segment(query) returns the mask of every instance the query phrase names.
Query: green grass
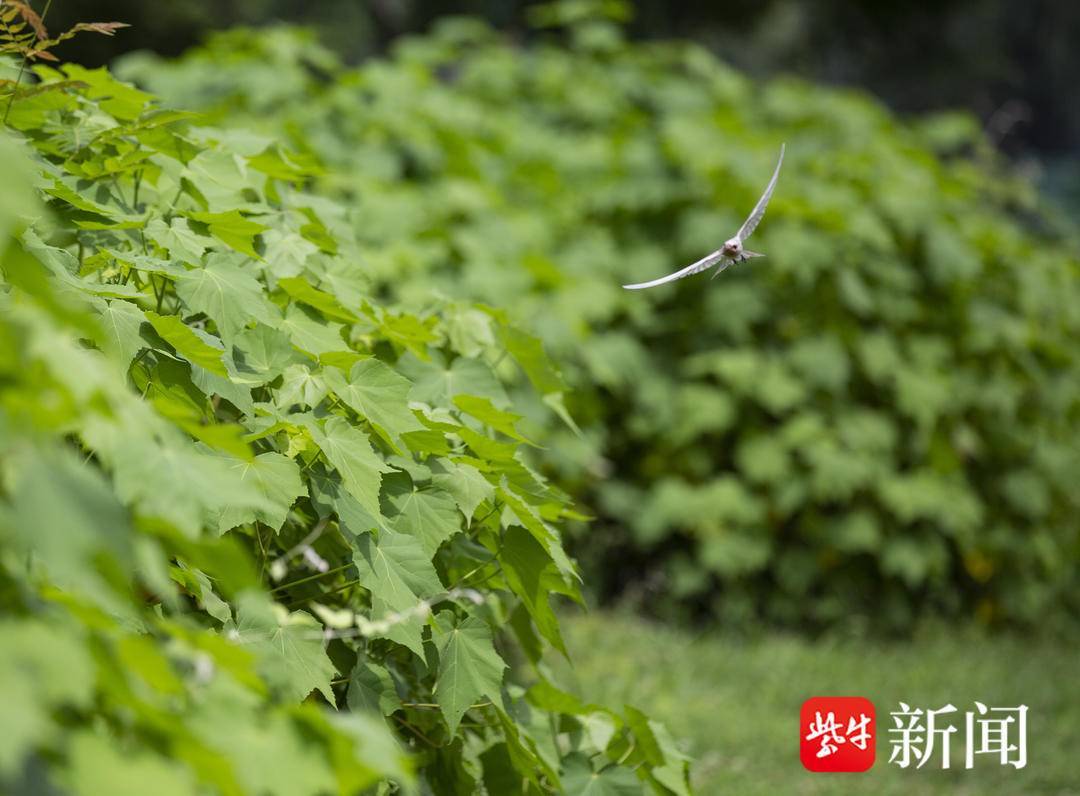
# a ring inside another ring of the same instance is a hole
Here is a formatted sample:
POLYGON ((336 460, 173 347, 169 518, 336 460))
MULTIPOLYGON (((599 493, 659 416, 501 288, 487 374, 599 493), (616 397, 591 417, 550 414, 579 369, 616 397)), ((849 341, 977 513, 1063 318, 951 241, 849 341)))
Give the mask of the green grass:
POLYGON ((988 636, 969 629, 952 634, 944 628, 923 634, 909 642, 836 638, 818 641, 774 633, 755 638, 678 631, 627 616, 600 613, 566 619, 567 640, 574 663, 559 673, 583 692, 612 707, 632 704, 667 724, 694 760, 694 784, 699 794, 777 794, 1080 794, 1080 667, 1075 647, 1066 643, 988 636), (814 695, 862 695, 877 706, 879 730, 876 765, 865 774, 815 774, 803 770, 798 757, 798 713, 803 700, 814 695), (918 771, 887 764, 891 748, 885 734, 900 700, 927 710, 951 702, 960 710, 951 770, 941 771, 939 757, 918 771), (973 770, 963 769, 964 714, 976 699, 992 706, 1029 705, 1026 769, 1001 768, 993 755, 977 756, 973 770))

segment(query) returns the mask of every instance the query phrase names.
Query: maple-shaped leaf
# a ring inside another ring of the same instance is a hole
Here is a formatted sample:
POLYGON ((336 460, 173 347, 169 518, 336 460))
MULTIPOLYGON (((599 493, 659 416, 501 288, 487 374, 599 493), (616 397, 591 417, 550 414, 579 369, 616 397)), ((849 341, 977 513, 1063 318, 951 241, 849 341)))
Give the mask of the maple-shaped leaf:
POLYGON ((320 465, 311 468, 308 472, 308 479, 311 489, 311 500, 321 518, 336 513, 342 532, 357 536, 388 527, 382 515, 373 515, 364 508, 357 499, 346 490, 338 474, 334 472, 328 472, 320 465))
POLYGON ((444 458, 438 458, 432 465, 432 484, 451 494, 466 518, 471 521, 477 508, 483 501, 492 499, 494 495, 494 487, 481 472, 471 465, 457 462, 444 458))
POLYGON ((289 336, 296 347, 315 356, 331 352, 350 351, 349 346, 342 337, 343 324, 323 320, 299 304, 292 304, 286 310, 284 319, 278 323, 278 327, 289 336))
POLYGON ((0 727, 7 740, 0 748, 0 771, 7 777, 17 777, 25 757, 37 745, 53 741, 63 730, 49 715, 53 708, 64 705, 85 709, 94 701, 94 666, 90 648, 69 630, 41 621, 17 620, 9 615, 0 626, 0 694, 6 707, 0 717, 0 727))
POLYGON ((608 766, 596 771, 592 766, 587 755, 576 753, 565 758, 562 785, 567 796, 636 796, 644 791, 644 785, 629 768, 619 766, 608 766))
POLYGON ((688 757, 680 751, 665 725, 650 718, 639 710, 630 705, 624 705, 624 714, 627 727, 632 731, 641 752, 652 767, 652 776, 678 796, 690 796, 688 776, 688 757))
POLYGON ((331 685, 336 670, 325 651, 322 636, 323 626, 309 614, 301 611, 288 613, 259 595, 251 593, 241 596, 237 604, 235 625, 226 625, 227 635, 231 632, 238 642, 258 656, 260 674, 289 701, 300 702, 314 690, 320 691, 330 704, 336 704, 331 685))
POLYGON ((516 526, 507 529, 498 553, 498 558, 508 584, 513 592, 519 596, 532 618, 541 634, 565 655, 567 654, 556 616, 549 603, 550 586, 545 577, 560 577, 552 558, 545 549, 527 530, 516 526))
POLYGON ((208 257, 206 266, 188 270, 175 278, 176 293, 191 313, 203 312, 214 321, 221 337, 228 342, 254 319, 272 327, 280 322, 280 312, 265 296, 263 287, 250 268, 243 268, 236 263, 232 256, 217 254, 208 257))
POLYGON ((122 366, 126 368, 134 357, 146 344, 139 332, 140 327, 146 320, 145 313, 132 302, 121 300, 112 300, 102 307, 100 315, 101 325, 105 333, 106 343, 116 354, 122 366))
MULTIPOLYGON (((294 719, 300 712, 270 709, 230 678, 218 676, 211 680, 186 723, 193 735, 223 763, 230 775, 226 781, 239 793, 264 794, 268 796, 285 796, 289 794, 337 792, 337 781, 326 755, 313 740, 310 727, 294 719)), ((142 782, 142 792, 146 793, 146 783, 142 782)))
POLYGON ((308 491, 301 478, 299 469, 294 461, 276 452, 267 452, 258 455, 249 461, 226 456, 220 457, 241 482, 252 485, 266 500, 265 505, 260 507, 229 506, 221 514, 218 520, 218 532, 222 533, 241 524, 259 521, 276 531, 281 528, 293 503, 300 497, 308 495, 308 491))
POLYGON ((289 365, 299 358, 285 333, 260 323, 252 328, 243 330, 235 336, 229 356, 226 360, 227 365, 231 365, 229 374, 232 382, 255 386, 268 383, 280 376, 289 365))
POLYGON ((402 707, 390 673, 386 667, 372 661, 360 653, 350 674, 346 699, 350 709, 373 712, 380 715, 389 715, 402 707))
POLYGON ((275 402, 279 409, 287 410, 294 405, 299 405, 312 408, 318 405, 327 394, 328 390, 321 372, 311 370, 307 365, 298 363, 286 367, 282 375, 282 382, 275 395, 275 402))
POLYGON ((117 494, 126 502, 136 505, 141 513, 166 519, 189 536, 198 536, 205 517, 217 517, 228 507, 251 510, 273 510, 266 498, 252 484, 242 481, 216 456, 174 439, 159 440, 149 435, 151 427, 137 429, 137 433, 118 433, 101 422, 87 426, 83 433, 87 443, 95 448, 112 469, 117 494))
POLYGON ((160 796, 182 796, 196 789, 195 778, 190 771, 177 761, 169 759, 145 747, 125 750, 110 742, 108 738, 87 729, 73 730, 65 740, 66 764, 64 772, 58 779, 66 786, 64 790, 71 793, 88 794, 108 793, 114 796, 139 796, 145 792, 145 783, 154 782, 154 793, 160 796))
POLYGON ((486 697, 494 703, 499 703, 505 663, 495 650, 489 625, 478 617, 470 616, 457 624, 445 611, 436 617, 440 666, 434 690, 435 697, 447 722, 451 734, 455 733, 462 717, 479 697, 486 697))
POLYGON ((281 278, 295 277, 302 273, 306 259, 318 251, 318 247, 295 232, 284 232, 273 228, 261 233, 265 251, 264 259, 272 275, 281 278))
POLYGON ((566 392, 567 386, 544 350, 543 343, 537 338, 511 325, 505 325, 500 329, 499 340, 526 374, 530 381, 541 395, 566 392))
POLYGON ((358 570, 359 583, 395 612, 408 611, 416 607, 421 600, 432 597, 443 591, 443 586, 431 561, 431 557, 415 537, 388 530, 381 530, 377 537, 371 533, 362 534, 354 538, 354 561, 358 570))
POLYGON ((218 376, 227 377, 228 373, 222 360, 223 350, 215 348, 205 342, 177 316, 163 316, 148 310, 145 315, 157 333, 176 350, 177 354, 192 363, 218 376))
POLYGON ((383 362, 375 358, 368 358, 355 363, 349 373, 348 378, 336 368, 328 368, 325 372, 326 384, 347 405, 368 421, 379 435, 400 453, 400 434, 424 428, 408 407, 408 399, 411 383, 383 362))
POLYGON ((335 416, 330 418, 322 425, 315 421, 308 422, 306 426, 315 443, 338 472, 345 488, 371 516, 382 517, 379 496, 383 473, 392 469, 373 451, 368 437, 342 417, 335 416))
POLYGON ((520 433, 515 426, 517 422, 523 416, 497 408, 488 398, 472 395, 463 394, 454 396, 453 402, 456 407, 488 426, 514 439, 532 445, 536 445, 520 433))
POLYGON ((560 573, 573 581, 580 579, 576 569, 563 548, 560 536, 556 530, 543 521, 533 507, 529 505, 511 490, 501 487, 496 489, 496 494, 504 503, 504 522, 521 526, 528 530, 540 544, 555 563, 560 573))
POLYGON ((421 660, 426 660, 423 634, 428 618, 412 612, 401 614, 391 609, 385 602, 373 596, 371 603, 371 617, 373 621, 386 620, 389 626, 373 633, 373 638, 382 638, 396 643, 410 650, 421 660))
POLYGON ((467 357, 456 357, 450 365, 445 364, 441 356, 435 355, 427 362, 410 354, 402 357, 397 366, 413 383, 411 395, 412 400, 426 403, 434 407, 453 407, 453 397, 464 394, 487 397, 497 406, 506 406, 509 402, 504 389, 491 369, 485 362, 467 357))
POLYGON ((73 63, 65 63, 62 67, 63 73, 70 79, 87 84, 86 95, 96 101, 101 108, 120 120, 132 120, 140 116, 153 97, 130 84, 116 79, 105 66, 94 69, 89 69, 73 63))
POLYGON ((233 249, 254 259, 261 259, 254 247, 256 236, 269 228, 248 219, 237 210, 230 210, 225 212, 193 212, 187 214, 190 219, 206 224, 209 229, 210 234, 233 249))
POLYGON ((301 277, 280 278, 277 283, 290 297, 313 308, 318 310, 328 317, 351 323, 359 320, 355 314, 341 305, 335 296, 312 286, 307 280, 301 277))
POLYGON ((384 486, 386 503, 391 507, 386 513, 389 523, 394 530, 408 534, 420 540, 431 558, 435 555, 442 543, 461 530, 461 524, 456 502, 450 494, 437 487, 417 488, 406 474, 387 476, 384 486))
POLYGON ((198 266, 211 240, 191 230, 187 219, 178 216, 166 224, 163 220, 155 218, 148 223, 145 230, 145 236, 168 251, 171 257, 198 266))

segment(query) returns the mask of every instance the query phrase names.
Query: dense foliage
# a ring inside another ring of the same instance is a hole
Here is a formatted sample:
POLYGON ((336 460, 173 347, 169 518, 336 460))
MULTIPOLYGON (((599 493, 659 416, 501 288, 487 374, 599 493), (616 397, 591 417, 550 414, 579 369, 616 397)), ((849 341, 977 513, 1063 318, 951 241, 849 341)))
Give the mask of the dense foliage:
MULTIPOLYGON (((356 208, 349 218, 373 280, 388 294, 422 307, 434 292, 500 306, 539 334, 576 391, 570 411, 585 433, 555 428, 535 458, 597 516, 575 547, 605 595, 636 589, 653 609, 684 606, 738 618, 765 616, 785 622, 830 622, 856 613, 901 628, 927 608, 997 620, 1032 620, 1076 604, 1080 457, 1080 292, 1074 243, 1039 221, 1031 188, 1006 174, 970 118, 953 114, 902 123, 866 97, 784 79, 755 85, 695 46, 682 43, 627 44, 614 24, 575 15, 588 4, 546 6, 533 16, 538 25, 569 25, 566 34, 521 47, 475 21, 444 21, 429 35, 402 40, 389 57, 346 70, 309 36, 282 30, 228 32, 173 63, 138 55, 123 64, 123 73, 225 125, 256 126, 282 136, 325 167, 317 189, 356 208), (752 246, 769 256, 729 270, 713 283, 705 275, 641 294, 618 286, 662 275, 711 251, 736 228, 762 188, 783 139, 789 150, 777 193, 752 246)), ((534 404, 529 420, 551 422, 534 404)))
POLYGON ((523 462, 515 408, 496 372, 522 372, 557 401, 561 380, 537 342, 486 306, 432 299, 417 313, 375 299, 349 211, 301 189, 314 175, 310 162, 257 135, 192 126, 190 114, 159 109, 152 97, 98 69, 37 67, 33 86, 13 80, 18 64, 3 62, 7 128, 0 141, 4 178, 0 200, 0 683, 3 695, 0 787, 7 793, 147 794, 498 793, 687 793, 686 763, 663 728, 629 707, 620 715, 579 700, 551 682, 543 657, 564 650, 552 596, 579 598, 579 572, 564 552, 557 524, 570 513, 565 496, 523 462))

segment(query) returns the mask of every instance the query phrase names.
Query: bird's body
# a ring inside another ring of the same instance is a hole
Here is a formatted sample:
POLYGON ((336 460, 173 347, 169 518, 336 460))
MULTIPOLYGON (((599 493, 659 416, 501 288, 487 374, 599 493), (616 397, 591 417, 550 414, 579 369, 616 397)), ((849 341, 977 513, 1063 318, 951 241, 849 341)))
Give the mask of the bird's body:
POLYGON ((764 214, 775 187, 782 163, 785 149, 782 144, 778 161, 773 174, 765 190, 751 213, 735 236, 727 240, 721 248, 678 271, 648 282, 622 286, 627 289, 644 289, 668 283, 705 270, 718 264, 714 277, 731 265, 756 257, 765 255, 745 249, 744 242, 752 233, 759 223, 764 214))

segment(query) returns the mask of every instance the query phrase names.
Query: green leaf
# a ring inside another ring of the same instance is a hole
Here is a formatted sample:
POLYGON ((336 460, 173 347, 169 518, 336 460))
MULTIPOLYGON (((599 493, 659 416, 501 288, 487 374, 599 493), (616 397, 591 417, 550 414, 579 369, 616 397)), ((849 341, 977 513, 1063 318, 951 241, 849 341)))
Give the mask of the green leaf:
POLYGON ((342 337, 343 324, 325 321, 298 304, 292 304, 286 310, 284 319, 278 324, 278 328, 288 334, 296 347, 316 356, 329 352, 348 351, 349 346, 342 337))
POLYGON ((297 363, 286 367, 282 375, 282 382, 275 395, 275 402, 279 409, 286 410, 293 405, 299 405, 313 408, 319 405, 328 392, 324 379, 320 373, 311 371, 306 365, 297 363))
POLYGON ((129 84, 116 79, 105 66, 94 69, 89 69, 73 63, 66 63, 63 67, 64 74, 70 79, 87 84, 86 96, 98 101, 101 109, 121 120, 129 120, 138 118, 153 99, 152 95, 144 92, 129 84))
POLYGON ((350 494, 346 491, 337 474, 324 472, 320 466, 310 469, 308 478, 311 488, 311 500, 322 518, 335 513, 343 531, 356 536, 388 527, 381 515, 372 515, 350 494))
POLYGON ((409 381, 378 359, 371 358, 358 361, 349 372, 348 380, 337 368, 328 368, 325 372, 326 384, 348 406, 370 422, 375 431, 399 453, 400 434, 424 428, 408 408, 409 381))
POLYGON ((162 316, 148 310, 145 315, 159 335, 174 348, 179 355, 196 365, 215 375, 228 377, 228 373, 222 360, 223 351, 210 346, 201 339, 176 316, 162 316))
MULTIPOLYGON (((333 792, 337 790, 336 778, 328 763, 323 744, 317 742, 308 723, 300 723, 295 719, 304 714, 297 710, 286 712, 265 704, 227 678, 215 677, 205 689, 188 723, 194 736, 221 756, 223 763, 238 782, 231 788, 234 793, 268 794, 272 796, 288 796, 292 794, 333 792)), ((364 767, 349 754, 349 762, 362 772, 364 767)))
POLYGON ((0 696, 5 707, 0 713, 0 729, 7 740, 0 747, 0 773, 14 778, 22 768, 24 758, 36 746, 50 741, 63 731, 52 715, 53 711, 63 706, 79 709, 88 708, 93 697, 94 664, 88 647, 64 627, 31 621, 9 619, 0 622, 0 696))
POLYGON ((121 300, 113 300, 106 303, 100 314, 101 324, 105 332, 107 346, 115 352, 120 363, 126 368, 137 353, 147 345, 140 335, 139 328, 146 320, 145 314, 133 303, 121 300))
POLYGON ((233 249, 254 259, 261 259, 254 247, 255 238, 269 227, 249 220, 236 210, 230 210, 225 212, 192 212, 187 214, 189 218, 207 225, 211 234, 233 249))
POLYGON ((652 767, 651 773, 660 782, 679 796, 690 796, 688 777, 688 758, 678 750, 672 738, 664 725, 652 719, 636 708, 626 704, 624 711, 627 726, 631 729, 637 742, 639 751, 652 767))
POLYGON ((497 556, 510 589, 521 598, 541 634, 561 652, 567 655, 557 618, 549 603, 550 588, 546 577, 559 577, 554 561, 543 546, 527 531, 516 526, 506 530, 497 556))
MULTIPOLYGON (((178 400, 179 391, 174 386, 168 393, 158 393, 161 384, 156 380, 150 383, 153 406, 160 415, 168 419, 206 445, 242 460, 252 460, 253 454, 245 439, 246 429, 238 424, 209 422, 203 404, 204 396, 199 393, 200 405, 195 405, 189 402, 178 400)), ((164 365, 171 363, 187 371, 187 366, 168 360, 162 360, 154 370, 157 375, 165 370, 164 365)), ((195 391, 195 385, 185 375, 185 382, 195 391)))
POLYGON ((194 268, 178 276, 175 280, 177 294, 191 313, 204 313, 214 321, 221 337, 230 342, 236 334, 254 319, 271 327, 280 323, 280 314, 264 295, 263 287, 250 268, 243 268, 237 264, 232 256, 213 254, 208 257, 206 266, 194 268))
POLYGON ((190 771, 175 761, 148 751, 130 752, 117 747, 109 738, 86 729, 73 734, 68 745, 68 766, 66 772, 68 791, 77 796, 95 796, 106 793, 117 796, 139 796, 146 793, 147 783, 153 783, 154 793, 163 796, 185 796, 194 792, 197 788, 190 771))
POLYGON ((274 613, 274 606, 263 597, 256 595, 244 595, 237 606, 235 625, 228 628, 240 643, 260 657, 259 671, 271 686, 280 692, 285 699, 295 702, 303 700, 314 690, 320 691, 330 704, 335 704, 331 681, 335 674, 335 669, 324 649, 322 634, 323 626, 307 613, 298 611, 280 617, 274 613))
POLYGON ((354 538, 355 551, 354 558, 359 574, 358 578, 361 585, 381 600, 391 609, 398 612, 412 610, 423 599, 435 596, 445 590, 431 562, 431 557, 415 537, 388 530, 381 530, 377 537, 371 533, 364 533, 354 538))
POLYGON ((194 265, 199 265, 209 242, 206 238, 192 231, 186 219, 179 217, 172 219, 167 225, 162 219, 154 218, 147 224, 145 232, 146 236, 168 251, 172 258, 194 265))
POLYGON ((500 329, 500 340, 510 354, 526 374, 530 381, 541 395, 566 392, 567 386, 554 367, 544 350, 542 342, 537 338, 513 326, 505 325, 500 329))
POLYGON ((511 491, 501 487, 496 489, 496 496, 501 499, 512 514, 514 523, 527 529, 555 563, 560 573, 572 580, 576 580, 578 577, 574 566, 567 556, 562 546, 561 540, 555 530, 549 526, 536 514, 532 508, 511 491))
POLYGON ((218 520, 218 532, 223 533, 241 524, 258 521, 277 531, 281 528, 293 503, 300 497, 308 495, 308 491, 301 478, 299 468, 292 460, 276 452, 267 452, 258 455, 251 461, 222 457, 231 471, 236 474, 241 482, 249 484, 265 498, 265 505, 258 508, 231 506, 223 511, 218 520))
POLYGON ((479 697, 486 697, 494 703, 499 704, 505 663, 494 649, 491 632, 486 622, 472 615, 457 624, 443 612, 435 620, 442 637, 438 638, 440 666, 434 693, 451 733, 455 733, 462 717, 479 697))
POLYGON ((413 771, 413 760, 404 746, 390 731, 385 721, 361 712, 349 711, 325 712, 309 713, 309 726, 315 716, 325 721, 334 735, 328 739, 331 758, 335 763, 339 792, 345 794, 366 793, 386 787, 382 781, 390 779, 400 784, 400 793, 409 794, 417 791, 413 771))
POLYGON ((489 399, 471 395, 458 395, 453 398, 454 404, 464 412, 496 430, 513 438, 531 445, 536 445, 518 432, 515 424, 522 416, 496 408, 489 399))
POLYGON ((322 312, 325 316, 352 323, 358 320, 356 315, 343 307, 333 295, 312 286, 306 279, 299 277, 278 279, 278 286, 294 299, 322 312))
POLYGON ((385 485, 386 501, 393 508, 393 512, 387 512, 389 523, 395 531, 408 534, 420 540, 429 556, 433 557, 443 542, 462 530, 456 503, 450 494, 438 488, 420 489, 413 485, 407 475, 388 477, 385 485))
POLYGON ((343 418, 334 416, 328 419, 322 427, 314 421, 307 425, 310 434, 329 462, 338 472, 346 489, 368 513, 377 518, 382 517, 379 499, 382 474, 392 470, 372 449, 368 437, 361 431, 352 426, 343 418))
POLYGON ((424 645, 424 628, 427 622, 426 618, 411 612, 400 614, 389 607, 387 603, 376 597, 372 597, 370 614, 373 620, 384 622, 386 626, 372 633, 374 638, 383 638, 401 645, 414 653, 419 660, 426 660, 427 654, 424 645))
POLYGON ((234 337, 229 361, 232 365, 230 375, 232 382, 252 385, 263 385, 275 379, 300 355, 295 355, 289 339, 285 333, 258 323, 254 328, 244 330, 234 337))
POLYGON ((442 489, 451 494, 467 520, 471 521, 477 508, 483 501, 492 499, 494 495, 494 486, 474 467, 468 464, 457 463, 441 457, 432 466, 433 473, 432 480, 433 485, 442 489))
POLYGON ((371 661, 361 654, 349 676, 347 703, 350 709, 358 711, 368 711, 381 715, 389 715, 402 707, 390 673, 386 667, 371 661))
POLYGON ((297 233, 291 232, 284 233, 275 228, 262 233, 266 264, 270 272, 275 276, 281 278, 295 277, 302 273, 306 260, 318 251, 317 247, 297 233))
POLYGON ((621 766, 606 766, 600 772, 593 769, 587 756, 576 752, 565 759, 562 780, 564 791, 568 796, 637 796, 643 792, 643 783, 628 769, 621 766))
POLYGON ((447 367, 439 356, 433 356, 430 361, 424 361, 407 354, 398 363, 399 370, 414 383, 410 398, 437 407, 452 407, 454 396, 465 394, 490 398, 496 406, 507 406, 509 401, 501 385, 489 366, 482 361, 465 357, 458 357, 447 367))
POLYGON ((272 177, 288 181, 297 181, 318 174, 320 170, 316 162, 308 155, 286 151, 274 143, 257 155, 247 158, 248 165, 272 177))
POLYGON ((137 507, 141 513, 165 519, 190 537, 199 535, 206 517, 217 517, 227 507, 269 509, 266 499, 249 484, 239 480, 217 456, 199 451, 187 441, 183 443, 169 435, 167 443, 156 439, 144 428, 136 434, 116 434, 115 430, 97 424, 87 428, 83 436, 112 470, 115 491, 122 500, 137 507))

